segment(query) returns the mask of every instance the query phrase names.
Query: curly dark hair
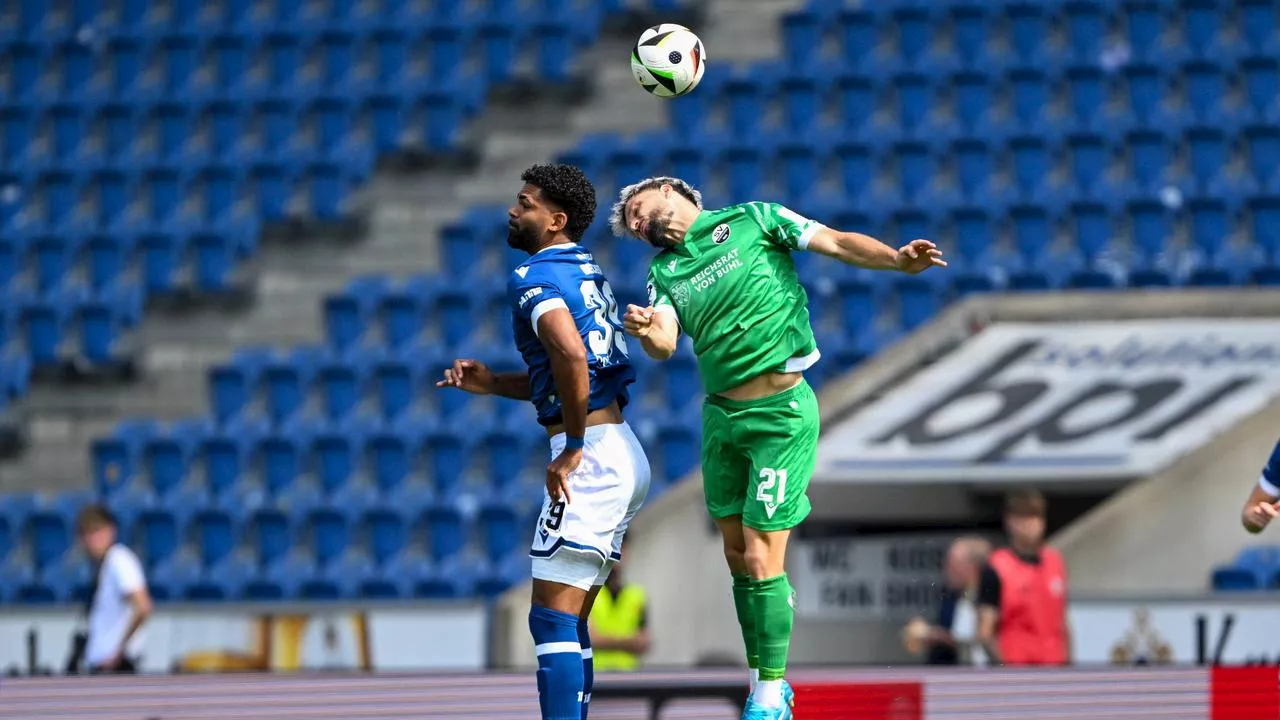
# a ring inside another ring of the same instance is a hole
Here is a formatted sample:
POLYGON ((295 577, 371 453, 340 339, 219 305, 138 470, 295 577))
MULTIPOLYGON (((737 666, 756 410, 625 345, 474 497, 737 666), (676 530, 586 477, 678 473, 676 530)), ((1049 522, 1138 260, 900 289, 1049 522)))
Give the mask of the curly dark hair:
POLYGON ((568 218, 564 233, 574 242, 580 242, 594 219, 596 211, 596 194, 592 183, 578 167, 565 164, 542 164, 529 167, 521 176, 522 181, 540 189, 544 199, 566 213, 568 218))

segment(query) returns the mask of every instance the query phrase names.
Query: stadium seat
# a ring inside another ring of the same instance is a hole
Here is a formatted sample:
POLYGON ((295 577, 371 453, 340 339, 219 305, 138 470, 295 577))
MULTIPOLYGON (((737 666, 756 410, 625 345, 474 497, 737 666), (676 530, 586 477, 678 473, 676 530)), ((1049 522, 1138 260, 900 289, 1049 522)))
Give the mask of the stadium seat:
POLYGON ((469 525, 459 509, 448 505, 438 504, 426 509, 422 516, 422 521, 426 531, 427 546, 433 560, 439 562, 447 560, 458 554, 468 542, 469 525))
POLYGON ((1235 567, 1216 568, 1212 573, 1211 584, 1213 590, 1221 592, 1253 591, 1260 589, 1259 580, 1254 572, 1235 567))
POLYGON ((481 508, 478 516, 479 526, 485 552, 492 561, 497 562, 514 550, 519 549, 525 529, 520 524, 520 518, 516 511, 507 505, 492 504, 481 508))

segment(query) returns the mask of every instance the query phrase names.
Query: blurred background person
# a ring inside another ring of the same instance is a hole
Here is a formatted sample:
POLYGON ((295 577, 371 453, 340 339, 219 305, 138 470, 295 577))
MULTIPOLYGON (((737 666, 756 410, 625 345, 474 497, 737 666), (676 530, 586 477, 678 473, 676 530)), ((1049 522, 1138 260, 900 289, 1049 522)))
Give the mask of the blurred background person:
POLYGON ((642 587, 625 581, 623 572, 627 546, 624 540, 622 556, 615 564, 605 584, 599 592, 589 618, 595 672, 633 671, 638 669, 651 644, 648 626, 646 593, 642 587))
POLYGON ((986 665, 986 654, 977 642, 978 618, 977 607, 978 595, 984 575, 993 572, 987 563, 991 548, 990 542, 978 536, 965 536, 956 539, 949 548, 944 565, 946 583, 941 600, 936 623, 932 624, 922 617, 915 617, 904 629, 904 646, 914 654, 924 653, 925 664, 933 665, 986 665))
POLYGON ((1044 496, 1035 489, 1022 489, 1009 493, 1005 499, 1004 522, 1009 544, 991 553, 989 564, 994 572, 984 574, 978 594, 978 639, 992 664, 1023 665, 1061 665, 1070 663, 1070 630, 1067 618, 1067 570, 1059 551, 1044 544, 1047 505, 1044 496))
POLYGON ((88 627, 83 660, 91 674, 136 673, 140 662, 144 636, 143 627, 153 609, 142 566, 137 555, 118 541, 116 519, 104 506, 92 505, 81 511, 77 521, 78 536, 93 565, 88 608, 88 627))

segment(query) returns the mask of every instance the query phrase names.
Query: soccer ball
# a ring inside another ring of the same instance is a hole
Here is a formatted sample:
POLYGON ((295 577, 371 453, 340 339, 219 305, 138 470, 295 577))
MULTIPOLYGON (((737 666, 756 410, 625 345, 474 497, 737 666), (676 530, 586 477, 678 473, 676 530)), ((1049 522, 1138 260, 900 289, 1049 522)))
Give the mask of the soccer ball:
POLYGON ((631 64, 634 77, 645 90, 659 97, 668 98, 683 95, 693 90, 699 83, 705 71, 706 57, 702 41, 686 27, 671 23, 664 23, 645 30, 636 42, 631 55, 631 64))

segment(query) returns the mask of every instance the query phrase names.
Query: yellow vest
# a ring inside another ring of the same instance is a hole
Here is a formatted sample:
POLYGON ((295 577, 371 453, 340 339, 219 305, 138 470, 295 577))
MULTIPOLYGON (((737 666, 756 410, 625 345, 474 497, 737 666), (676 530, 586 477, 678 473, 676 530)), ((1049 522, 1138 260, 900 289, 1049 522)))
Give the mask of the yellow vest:
MULTIPOLYGON (((596 629, 603 635, 627 637, 634 635, 639 631, 646 603, 644 590, 637 585, 624 585, 616 598, 607 587, 602 587, 592 608, 590 619, 596 629)), ((636 671, 640 663, 638 655, 622 650, 593 650, 593 667, 595 671, 636 671)))

